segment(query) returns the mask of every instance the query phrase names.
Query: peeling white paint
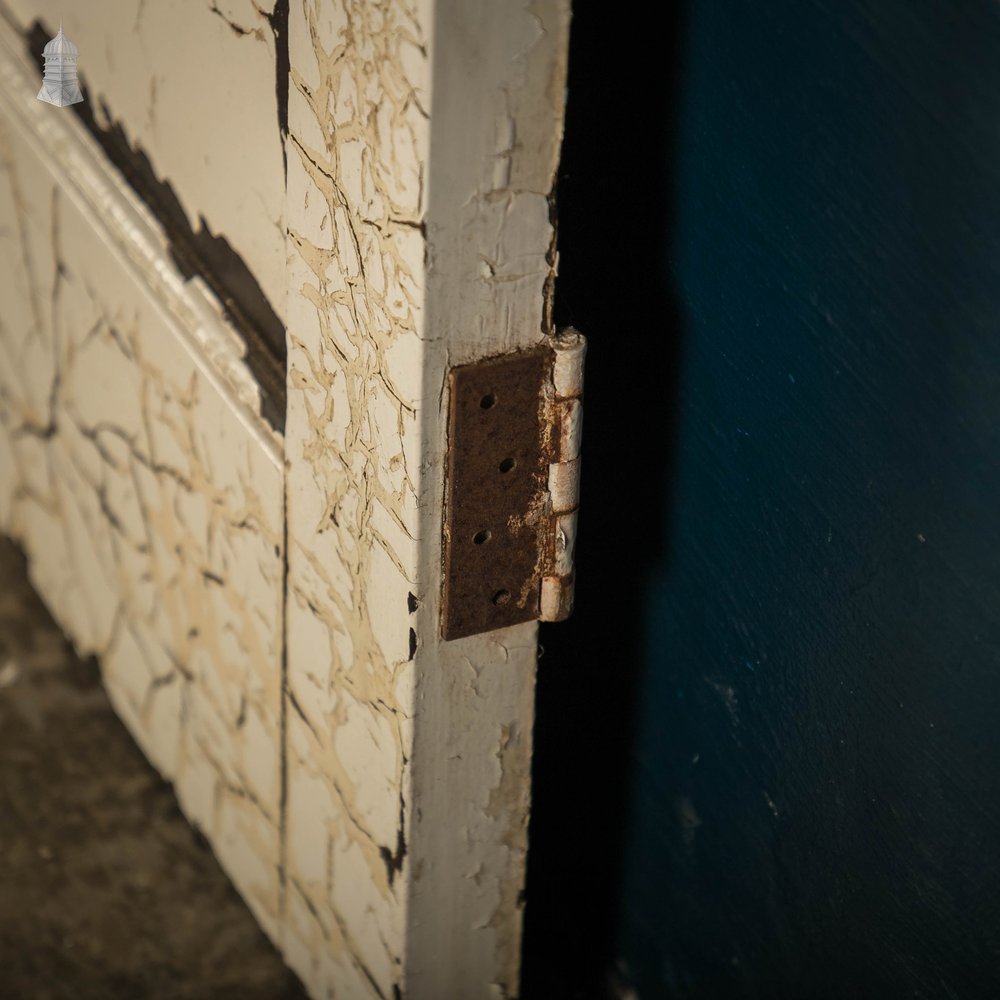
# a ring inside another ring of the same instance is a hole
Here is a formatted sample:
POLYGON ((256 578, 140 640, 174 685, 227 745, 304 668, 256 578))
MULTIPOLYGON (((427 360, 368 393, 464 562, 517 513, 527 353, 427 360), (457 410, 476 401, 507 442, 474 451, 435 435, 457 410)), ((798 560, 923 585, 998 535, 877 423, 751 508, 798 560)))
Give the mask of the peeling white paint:
POLYGON ((226 334, 197 304, 199 292, 182 283, 126 191, 117 189, 72 116, 43 117, 53 109, 23 100, 33 87, 5 30, 0 41, 0 220, 0 454, 2 462, 0 529, 19 540, 29 555, 32 580, 81 654, 97 654, 112 701, 151 760, 174 783, 187 814, 204 830, 224 866, 264 926, 276 935, 280 900, 281 684, 283 553, 283 471, 274 438, 240 397, 237 369, 221 373, 201 349, 226 334), (240 587, 224 585, 238 575, 240 587))
MULTIPOLYGON (((115 706, 156 764, 175 782, 182 808, 205 832, 257 917, 316 998, 508 998, 517 992, 536 654, 534 624, 443 644, 438 634, 448 366, 537 344, 546 333, 553 237, 548 205, 561 129, 569 0, 536 0, 529 9, 480 0, 292 0, 289 30, 291 65, 286 189, 274 103, 274 36, 261 28, 273 7, 248 0, 127 1, 100 0, 66 19, 82 51, 108 55, 88 80, 172 185, 195 223, 199 212, 239 250, 288 324, 288 417, 283 441, 267 429, 237 339, 203 284, 179 280, 153 218, 118 184, 76 122, 59 127, 23 115, 15 56, 0 61, 0 525, 26 544, 36 584, 80 649, 98 653, 115 706), (229 92, 217 87, 225 68, 239 66, 229 92), (193 72, 172 80, 181 48, 193 72), (236 161, 250 149, 261 152, 252 169, 236 161), (65 149, 50 173, 44 153, 65 149)), ((7 0, 23 24, 56 8, 7 0)))
POLYGON ((99 102, 106 101, 113 116, 121 123, 131 144, 148 153, 158 177, 171 183, 195 232, 203 215, 213 234, 223 234, 249 266, 278 316, 284 318, 285 281, 283 157, 278 122, 275 37, 266 16, 274 11, 274 0, 91 0, 77 5, 59 0, 3 0, 22 30, 39 18, 54 34, 60 22, 80 50, 79 75, 89 92, 97 121, 107 125, 99 102), (233 23, 247 34, 234 32, 233 23))
MULTIPOLYGON (((540 342, 544 323, 552 237, 547 198, 556 172, 569 4, 546 0, 529 12, 501 4, 394 0, 377 8, 360 0, 293 3, 290 38, 293 80, 289 128, 289 417, 287 426, 290 592, 288 611, 290 681, 311 733, 289 757, 290 776, 300 767, 327 781, 329 813, 307 819, 331 830, 332 857, 354 857, 349 875, 334 865, 332 896, 320 898, 305 885, 290 856, 288 872, 310 915, 290 925, 285 952, 316 995, 389 996, 393 984, 408 998, 513 996, 517 989, 528 800, 535 638, 533 624, 447 644, 439 640, 440 537, 447 366, 540 342), (324 963, 312 958, 335 927, 343 938, 324 963), (382 929, 382 952, 369 946, 373 925, 382 929), (355 994, 350 985, 357 970, 370 985, 355 994), (416 634, 416 655, 410 660, 410 628, 416 634)), ((289 836, 308 818, 289 814, 289 836)))

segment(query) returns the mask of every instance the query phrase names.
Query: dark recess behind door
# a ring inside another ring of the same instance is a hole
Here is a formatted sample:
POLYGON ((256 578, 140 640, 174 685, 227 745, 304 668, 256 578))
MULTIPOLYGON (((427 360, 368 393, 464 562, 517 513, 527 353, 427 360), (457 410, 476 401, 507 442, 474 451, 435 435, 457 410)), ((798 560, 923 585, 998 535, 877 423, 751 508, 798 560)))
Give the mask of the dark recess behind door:
POLYGON ((993 2, 705 2, 667 6, 667 31, 596 4, 577 3, 572 41, 567 136, 559 193, 561 269, 556 308, 590 337, 577 614, 569 624, 543 629, 526 924, 524 998, 599 997, 612 960, 625 959, 642 998, 994 998, 1000 995, 1000 5, 993 2))

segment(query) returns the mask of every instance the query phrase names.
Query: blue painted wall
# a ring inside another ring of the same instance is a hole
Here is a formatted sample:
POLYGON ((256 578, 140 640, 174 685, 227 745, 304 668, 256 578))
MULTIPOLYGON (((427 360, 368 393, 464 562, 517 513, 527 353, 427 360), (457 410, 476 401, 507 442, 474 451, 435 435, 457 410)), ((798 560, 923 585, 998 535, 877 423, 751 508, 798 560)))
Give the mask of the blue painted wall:
POLYGON ((563 315, 591 336, 579 570, 581 613, 565 633, 545 630, 539 710, 536 812, 528 900, 525 997, 545 979, 550 996, 600 996, 608 960, 624 957, 642 998, 1000 997, 1000 3, 896 0, 701 0, 673 8, 666 57, 655 58, 657 42, 615 35, 608 16, 578 4, 562 197, 563 315), (620 70, 609 90, 583 77, 603 59, 620 70), (538 957, 545 947, 561 956, 562 977, 538 957), (595 146, 617 119, 613 153, 595 146), (634 104, 615 118, 613 108, 630 90, 634 104))

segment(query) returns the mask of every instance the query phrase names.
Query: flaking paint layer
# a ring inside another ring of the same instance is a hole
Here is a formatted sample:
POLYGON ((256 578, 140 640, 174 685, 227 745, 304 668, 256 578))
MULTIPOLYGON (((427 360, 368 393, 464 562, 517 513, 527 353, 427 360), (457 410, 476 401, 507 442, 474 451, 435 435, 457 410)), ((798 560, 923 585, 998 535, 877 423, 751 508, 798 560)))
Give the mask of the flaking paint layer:
POLYGON ((281 467, 244 422, 239 403, 211 380, 178 338, 162 304, 131 278, 64 186, 24 140, 12 120, 0 115, 0 529, 26 547, 34 583, 81 654, 97 654, 113 703, 151 760, 176 786, 182 807, 210 840, 223 864, 263 925, 274 934, 278 922, 281 752, 279 659, 281 638, 282 520, 281 467))
POLYGON ((422 227, 427 139, 426 4, 322 1, 292 4, 287 199, 289 252, 287 477, 289 522, 288 677, 288 895, 291 913, 284 946, 289 959, 316 996, 389 997, 404 986, 405 911, 408 879, 409 757, 413 708, 409 594, 420 586, 416 542, 421 525, 416 497, 421 458, 417 414, 419 405, 424 253, 422 227))
POLYGON ((249 266, 278 316, 284 318, 284 181, 281 92, 275 77, 287 65, 275 15, 284 0, 90 0, 77 6, 54 0, 2 0, 18 25, 25 32, 37 18, 54 32, 62 18, 66 33, 78 45, 80 79, 88 88, 98 126, 112 125, 101 108, 104 103, 121 123, 130 142, 148 153, 158 178, 170 181, 195 231, 207 226, 212 233, 223 235, 249 266))

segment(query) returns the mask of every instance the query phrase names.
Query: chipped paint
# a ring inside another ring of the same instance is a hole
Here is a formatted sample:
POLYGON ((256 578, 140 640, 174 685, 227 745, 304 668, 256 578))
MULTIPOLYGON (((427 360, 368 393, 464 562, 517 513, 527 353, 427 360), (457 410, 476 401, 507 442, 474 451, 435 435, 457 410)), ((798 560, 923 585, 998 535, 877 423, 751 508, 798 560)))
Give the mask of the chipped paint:
MULTIPOLYGON (((59 156, 43 157, 34 150, 41 137, 0 102, 0 217, 11 222, 0 241, 4 307, 0 323, 0 526, 28 551, 33 582, 81 653, 98 655, 112 702, 152 761, 175 784, 183 809, 212 842, 218 856, 263 925, 275 933, 279 916, 278 846, 280 835, 280 681, 274 669, 282 638, 282 470, 271 441, 221 374, 208 375, 207 358, 197 361, 190 343, 179 337, 165 286, 142 282, 138 252, 131 271, 125 269, 112 238, 100 239, 98 219, 79 189, 65 186, 59 156)), ((6 66, 3 94, 13 79, 6 66)))
MULTIPOLYGON (((264 426, 238 341, 203 283, 180 280, 153 219, 123 193, 95 200, 63 174, 40 166, 57 141, 40 123, 3 118, 0 232, 5 302, 0 329, 0 525, 25 543, 39 587, 80 649, 99 654, 115 704, 157 766, 175 782, 184 811, 205 830, 241 892, 314 996, 372 998, 511 997, 517 992, 528 803, 536 632, 532 623, 445 644, 438 637, 447 370, 452 364, 539 344, 553 259, 549 197, 561 126, 568 2, 543 0, 517 11, 479 0, 293 0, 288 4, 287 185, 276 207, 270 153, 241 209, 258 199, 267 210, 235 219, 224 159, 209 136, 199 165, 185 161, 173 144, 180 93, 147 41, 177 18, 177 2, 135 3, 121 21, 141 44, 68 20, 84 47, 109 52, 96 88, 189 209, 204 213, 250 265, 288 324, 288 411, 284 441, 264 426), (151 86, 125 91, 140 67, 151 86)), ((254 79, 243 100, 258 115, 236 147, 245 149, 267 122, 263 150, 282 135, 281 93, 273 84, 283 4, 203 0, 185 30, 207 38, 201 60, 239 51, 254 79)))
POLYGON ((224 236, 254 274, 276 315, 284 319, 284 170, 282 153, 280 85, 276 87, 279 71, 287 67, 283 41, 277 37, 283 0, 93 0, 75 6, 56 0, 3 0, 2 6, 23 32, 37 19, 54 31, 63 18, 66 33, 80 47, 80 80, 87 88, 99 126, 112 126, 100 110, 102 100, 113 113, 131 144, 150 153, 158 177, 173 184, 192 230, 205 229, 224 236))
POLYGON ((289 524, 288 693, 300 710, 289 712, 289 843, 309 840, 319 823, 329 844, 320 870, 289 853, 288 874, 295 913, 285 951, 317 997, 339 988, 363 997, 502 997, 516 994, 528 804, 535 637, 534 624, 444 645, 438 638, 446 373, 449 365, 538 343, 552 258, 548 194, 558 155, 568 4, 552 0, 524 12, 466 3, 396 1, 376 7, 359 0, 312 0, 291 5, 288 175, 289 269, 289 407, 286 444, 289 524), (338 888, 338 858, 353 858, 350 893, 338 888))
MULTIPOLYGON (((436 334, 425 343, 424 396, 438 405, 424 407, 422 426, 428 455, 444 456, 446 401, 438 402, 448 367, 540 343, 554 234, 548 200, 557 164, 562 123, 569 3, 545 0, 514 11, 505 5, 438 0, 435 13, 427 233, 430 241, 425 323, 436 334), (460 42, 469 37, 484 39, 479 46, 460 42)), ((420 997, 468 996, 513 997, 518 993, 521 928, 520 896, 526 855, 537 626, 531 623, 445 644, 436 638, 437 591, 428 594, 416 627, 426 643, 417 655, 419 707, 415 723, 413 797, 419 804, 409 842, 414 869, 407 955, 411 989, 420 997), (438 960, 442 932, 451 943, 447 961, 438 960), (443 932, 440 914, 452 915, 443 932)), ((422 507, 439 519, 443 494, 442 477, 432 474, 421 484, 422 507)), ((431 576, 440 564, 440 532, 429 530, 421 534, 421 564, 431 576)))
POLYGON ((412 736, 414 666, 408 604, 419 577, 415 538, 420 528, 415 483, 420 461, 417 417, 423 276, 423 173, 427 153, 425 27, 414 4, 392 3, 377 8, 360 0, 342 4, 293 2, 289 29, 292 61, 288 143, 289 319, 288 504, 289 508, 288 695, 298 709, 289 713, 289 844, 312 843, 311 851, 288 851, 287 875, 294 894, 305 904, 287 930, 286 954, 316 996, 344 988, 350 996, 388 997, 403 986, 407 883, 408 759, 412 736))

